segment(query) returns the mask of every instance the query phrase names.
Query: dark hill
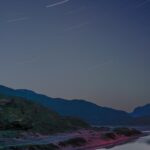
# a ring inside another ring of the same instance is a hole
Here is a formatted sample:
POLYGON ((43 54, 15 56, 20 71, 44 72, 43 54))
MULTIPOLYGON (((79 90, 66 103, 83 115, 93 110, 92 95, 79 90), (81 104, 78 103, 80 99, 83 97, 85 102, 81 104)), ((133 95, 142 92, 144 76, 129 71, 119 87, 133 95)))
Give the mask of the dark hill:
POLYGON ((28 90, 15 90, 4 86, 0 86, 0 93, 3 94, 11 96, 16 96, 24 98, 30 100, 28 101, 33 101, 37 103, 39 103, 49 108, 51 108, 55 111, 59 113, 64 116, 69 116, 78 117, 86 121, 91 124, 98 125, 118 125, 125 124, 130 120, 132 119, 129 114, 123 111, 121 111, 105 107, 102 107, 92 103, 88 102, 84 100, 68 100, 57 98, 53 98, 40 94, 38 94, 32 91, 28 90))
POLYGON ((88 127, 88 125, 84 122, 79 119, 77 119, 69 117, 63 117, 61 116, 57 113, 51 110, 49 109, 51 108, 46 108, 43 106, 33 102, 25 100, 26 99, 15 97, 11 97, 0 95, 0 130, 19 130, 35 132, 42 133, 47 133, 45 134, 52 133, 61 132, 82 128, 88 127))

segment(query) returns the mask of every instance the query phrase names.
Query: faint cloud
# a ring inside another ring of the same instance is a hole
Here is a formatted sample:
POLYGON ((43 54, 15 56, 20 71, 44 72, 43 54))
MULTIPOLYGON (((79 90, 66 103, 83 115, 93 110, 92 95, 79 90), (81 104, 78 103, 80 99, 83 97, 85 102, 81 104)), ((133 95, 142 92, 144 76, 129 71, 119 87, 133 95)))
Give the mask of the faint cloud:
POLYGON ((48 5, 46 5, 46 8, 49 8, 61 5, 69 2, 71 0, 64 0, 59 2, 58 2, 48 5))
POLYGON ((85 22, 75 25, 69 27, 65 29, 65 31, 69 31, 79 29, 84 27, 90 24, 89 22, 85 22))
POLYGON ((113 63, 114 62, 111 58, 111 60, 106 61, 100 64, 98 64, 88 68, 88 71, 91 71, 96 70, 103 67, 113 63))
POLYGON ((5 22, 10 23, 14 23, 27 20, 30 18, 26 17, 20 17, 22 18, 17 18, 8 20, 5 22))

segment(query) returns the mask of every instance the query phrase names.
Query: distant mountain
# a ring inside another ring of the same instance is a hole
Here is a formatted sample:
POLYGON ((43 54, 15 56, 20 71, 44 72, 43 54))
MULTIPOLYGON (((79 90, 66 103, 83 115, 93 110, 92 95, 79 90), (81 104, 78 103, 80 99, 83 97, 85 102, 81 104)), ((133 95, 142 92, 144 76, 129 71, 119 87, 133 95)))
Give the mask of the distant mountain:
POLYGON ((147 105, 135 108, 135 110, 130 114, 134 117, 145 117, 149 116, 150 118, 150 104, 147 104, 147 105))
POLYGON ((63 116, 70 116, 77 117, 93 125, 123 125, 132 124, 141 121, 134 120, 134 117, 132 116, 134 113, 132 115, 124 111, 112 109, 113 108, 103 107, 99 106, 90 102, 83 100, 67 100, 59 98, 53 98, 40 94, 34 92, 29 90, 21 89, 15 90, 4 86, 0 86, 0 94, 4 94, 8 96, 15 96, 24 98, 30 101, 33 101, 49 108, 59 113, 63 116))
POLYGON ((137 125, 146 126, 150 126, 150 116, 141 116, 143 117, 138 117, 134 118, 132 122, 129 124, 133 125, 137 125))

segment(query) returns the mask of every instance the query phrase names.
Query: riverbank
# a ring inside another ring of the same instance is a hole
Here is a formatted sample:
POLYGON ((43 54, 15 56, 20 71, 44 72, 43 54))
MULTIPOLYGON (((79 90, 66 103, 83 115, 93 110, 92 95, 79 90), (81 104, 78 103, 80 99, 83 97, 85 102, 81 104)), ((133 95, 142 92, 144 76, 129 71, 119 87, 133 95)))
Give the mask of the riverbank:
POLYGON ((100 142, 98 144, 92 145, 94 144, 78 149, 79 150, 93 150, 105 148, 108 149, 116 146, 121 145, 132 142, 136 140, 142 136, 136 136, 134 137, 130 137, 122 139, 112 140, 113 141, 108 141, 105 143, 104 144, 100 142))
POLYGON ((24 134, 21 138, 14 138, 8 139, 10 138, 5 139, 1 139, 1 143, 0 144, 2 149, 4 150, 9 148, 9 150, 29 150, 33 149, 38 150, 44 150, 42 149, 49 150, 95 150, 98 148, 109 148, 118 145, 124 144, 131 141, 135 140, 140 137, 144 135, 140 133, 140 132, 136 130, 125 128, 120 128, 113 130, 102 130, 88 129, 84 129, 72 132, 73 133, 62 133, 54 135, 48 136, 50 135, 45 136, 41 135, 33 135, 28 133, 24 134))
POLYGON ((104 148, 110 148, 115 146, 120 145, 127 143, 132 142, 145 135, 146 134, 135 135, 131 136, 117 135, 116 134, 115 138, 108 138, 103 136, 107 133, 107 134, 110 132, 101 132, 89 131, 85 131, 81 133, 80 137, 84 138, 85 140, 86 138, 87 143, 83 146, 77 148, 75 147, 69 147, 61 149, 63 150, 94 150, 104 148))

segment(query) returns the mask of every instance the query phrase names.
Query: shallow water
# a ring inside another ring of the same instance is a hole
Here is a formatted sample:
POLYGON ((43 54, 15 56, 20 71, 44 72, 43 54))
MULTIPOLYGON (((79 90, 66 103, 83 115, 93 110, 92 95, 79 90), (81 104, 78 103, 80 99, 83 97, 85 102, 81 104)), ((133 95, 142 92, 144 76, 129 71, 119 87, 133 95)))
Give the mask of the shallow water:
MULTIPOLYGON (((138 140, 134 142, 118 146, 117 146, 113 148, 108 149, 110 150, 150 150, 150 136, 146 136, 144 137, 143 137, 138 140)), ((96 149, 99 150, 107 150, 105 149, 96 149)))

